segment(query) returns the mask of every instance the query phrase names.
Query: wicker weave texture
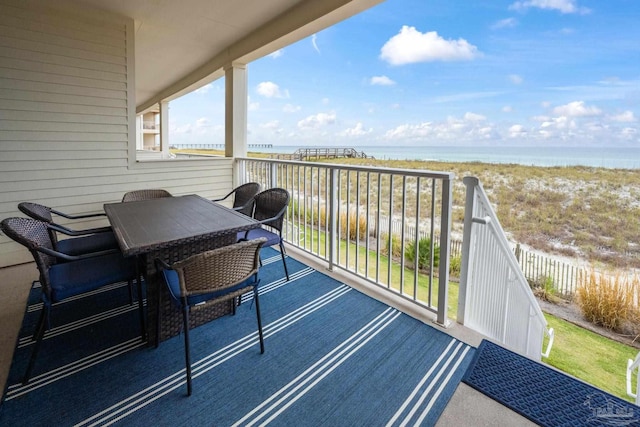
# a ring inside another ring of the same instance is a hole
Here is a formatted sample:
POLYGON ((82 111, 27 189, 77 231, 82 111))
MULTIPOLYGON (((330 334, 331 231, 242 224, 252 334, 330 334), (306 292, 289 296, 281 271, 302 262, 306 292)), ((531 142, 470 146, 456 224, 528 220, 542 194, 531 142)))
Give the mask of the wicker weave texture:
POLYGON ((283 221, 290 198, 289 193, 286 189, 280 188, 272 188, 259 193, 254 198, 255 200, 254 219, 261 221, 272 218, 276 218, 264 224, 274 228, 279 231, 282 231, 283 221))
MULTIPOLYGON (((194 255, 220 247, 230 245, 236 242, 236 234, 230 234, 208 239, 195 239, 182 244, 152 251, 144 255, 147 284, 147 300, 155 302, 159 297, 158 291, 162 294, 162 303, 160 309, 159 339, 162 341, 179 334, 182 329, 182 315, 180 311, 170 298, 162 279, 156 270, 154 261, 157 257, 170 265, 194 255)), ((213 305, 207 305, 201 309, 194 311, 189 318, 191 327, 195 327, 232 312, 231 303, 224 302, 213 305)), ((149 325, 155 325, 157 316, 155 303, 147 304, 149 325)), ((154 342, 157 329, 151 326, 148 330, 149 342, 154 342)))
POLYGON ((46 223, 30 218, 24 218, 14 217, 5 219, 0 223, 0 227, 6 236, 29 249, 35 260, 40 274, 40 280, 43 290, 48 296, 50 293, 50 289, 48 272, 49 267, 57 263, 57 258, 43 253, 36 249, 40 247, 54 250, 54 244, 51 240, 48 228, 46 223))
POLYGON ((178 273, 181 287, 181 293, 185 296, 190 296, 224 290, 238 284, 257 273, 259 265, 259 249, 266 240, 262 238, 238 243, 216 249, 190 257, 173 265, 174 270, 178 273))
POLYGON ((172 194, 167 191, 163 189, 145 189, 141 190, 136 190, 129 192, 125 193, 123 197, 122 202, 128 202, 144 200, 154 199, 166 197, 172 197, 172 194))
POLYGON ((34 219, 52 224, 53 220, 50 208, 36 203, 28 202, 22 202, 18 204, 18 208, 21 212, 34 219))
POLYGON ((225 200, 233 195, 234 199, 233 204, 233 209, 238 209, 238 212, 248 216, 252 216, 254 204, 253 197, 260 192, 261 186, 259 183, 254 182, 250 182, 241 185, 235 188, 225 196, 223 198, 212 200, 216 202, 225 200))

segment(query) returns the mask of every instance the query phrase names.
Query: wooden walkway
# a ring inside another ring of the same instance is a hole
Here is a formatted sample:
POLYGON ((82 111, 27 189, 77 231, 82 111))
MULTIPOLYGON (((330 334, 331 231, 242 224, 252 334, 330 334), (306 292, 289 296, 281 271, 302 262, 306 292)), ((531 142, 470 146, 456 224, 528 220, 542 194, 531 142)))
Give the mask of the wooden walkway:
POLYGON ((327 148, 299 148, 294 153, 290 154, 275 153, 270 155, 271 158, 289 160, 305 160, 320 159, 343 158, 369 158, 373 159, 375 157, 366 155, 366 153, 359 151, 353 148, 335 147, 329 147, 327 148))

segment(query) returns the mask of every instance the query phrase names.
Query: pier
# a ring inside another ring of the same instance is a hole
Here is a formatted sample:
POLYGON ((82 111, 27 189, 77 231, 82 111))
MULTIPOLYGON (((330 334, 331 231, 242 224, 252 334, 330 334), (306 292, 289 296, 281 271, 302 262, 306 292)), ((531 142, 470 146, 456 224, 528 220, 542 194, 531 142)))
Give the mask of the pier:
MULTIPOLYGON (((210 143, 208 144, 176 144, 171 146, 171 148, 182 149, 225 149, 225 143, 214 144, 216 143, 210 143)), ((272 144, 248 144, 248 149, 258 149, 263 148, 270 149, 274 148, 272 144)))
POLYGON ((336 147, 319 148, 315 147, 313 148, 300 148, 291 154, 286 154, 278 153, 270 155, 270 158, 290 160, 306 160, 321 159, 344 158, 367 158, 374 159, 374 156, 369 156, 365 153, 352 148, 336 147))

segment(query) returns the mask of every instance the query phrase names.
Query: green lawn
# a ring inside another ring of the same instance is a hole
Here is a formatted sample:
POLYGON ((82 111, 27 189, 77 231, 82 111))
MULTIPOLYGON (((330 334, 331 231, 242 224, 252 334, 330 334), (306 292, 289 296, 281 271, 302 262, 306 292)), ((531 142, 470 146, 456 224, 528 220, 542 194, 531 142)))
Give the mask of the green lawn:
POLYGON ((633 401, 626 393, 626 372, 627 360, 635 358, 639 350, 612 340, 546 313, 546 317, 550 327, 554 328, 555 334, 555 340, 549 358, 542 361, 554 367, 624 399, 633 401))

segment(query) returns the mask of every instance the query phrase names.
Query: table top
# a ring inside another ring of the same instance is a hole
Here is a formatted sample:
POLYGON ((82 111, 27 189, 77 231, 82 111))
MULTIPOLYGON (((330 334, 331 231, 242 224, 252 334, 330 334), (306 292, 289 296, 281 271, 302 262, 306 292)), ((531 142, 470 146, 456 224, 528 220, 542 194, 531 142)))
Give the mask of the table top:
POLYGON ((143 254, 200 239, 207 239, 253 229, 259 227, 259 222, 233 210, 196 195, 189 195, 130 202, 105 204, 104 209, 111 224, 124 256, 143 254))

